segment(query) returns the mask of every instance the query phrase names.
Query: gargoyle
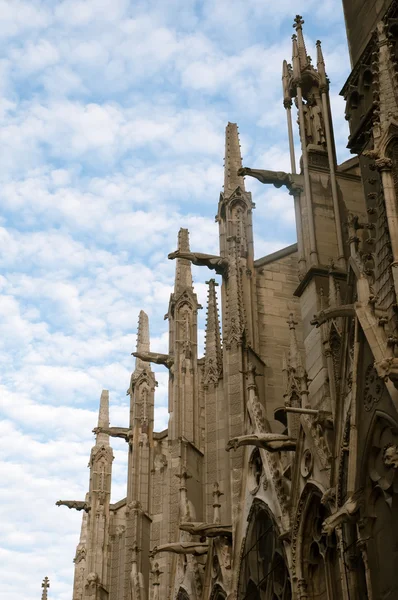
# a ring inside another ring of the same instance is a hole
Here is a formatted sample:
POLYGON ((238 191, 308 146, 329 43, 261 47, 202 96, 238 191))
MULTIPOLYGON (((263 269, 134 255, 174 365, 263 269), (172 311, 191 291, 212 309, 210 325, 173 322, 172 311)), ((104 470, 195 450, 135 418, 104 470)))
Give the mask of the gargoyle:
POLYGON ((290 174, 283 172, 278 172, 267 170, 260 170, 243 167, 238 170, 237 174, 240 176, 250 176, 258 179, 261 183, 266 184, 271 184, 278 188, 282 187, 284 185, 290 189, 292 182, 292 177, 290 174))
POLYGON ((188 260, 193 264, 199 266, 206 266, 210 269, 215 270, 217 274, 221 275, 225 274, 228 268, 228 260, 219 256, 202 253, 186 252, 178 250, 173 252, 168 255, 168 259, 175 259, 180 258, 188 260))
POLYGON ((359 509, 363 498, 363 491, 364 490, 360 489, 347 499, 345 503, 334 513, 331 516, 327 517, 323 523, 322 530, 324 534, 331 535, 336 528, 349 519, 354 516, 359 509))
POLYGON ((324 429, 328 429, 332 430, 334 428, 333 417, 332 413, 328 411, 322 410, 318 410, 314 422, 314 424, 320 424, 323 430, 324 429))
POLYGON ((257 434, 249 434, 230 439, 226 447, 226 451, 235 450, 239 447, 245 445, 252 445, 270 452, 285 451, 292 451, 296 449, 296 440, 285 435, 281 434, 263 433, 257 434))
POLYGON ((152 352, 133 352, 132 354, 133 356, 142 360, 146 362, 152 362, 156 364, 165 365, 170 371, 174 363, 174 359, 171 355, 167 354, 163 354, 152 352))
POLYGON ((127 443, 133 432, 127 428, 117 427, 103 428, 105 427, 96 427, 91 431, 95 434, 104 433, 112 437, 124 439, 127 443))
POLYGON ((153 557, 157 554, 161 552, 167 552, 184 555, 191 555, 198 556, 203 555, 207 553, 209 548, 207 543, 187 542, 177 542, 173 543, 164 544, 159 546, 155 546, 150 553, 150 557, 154 558, 153 557))
POLYGON ((74 509, 78 511, 84 510, 85 512, 89 512, 90 508, 89 504, 87 502, 83 501, 76 501, 60 500, 56 502, 56 506, 65 506, 69 508, 70 509, 74 509))
POLYGON ((206 537, 210 538, 222 536, 227 537, 232 537, 232 525, 224 525, 217 523, 213 523, 209 524, 200 522, 189 522, 180 524, 180 529, 189 533, 192 535, 197 535, 201 537, 206 537))
POLYGON ((393 467, 394 469, 398 469, 398 449, 397 445, 393 444, 388 444, 390 445, 387 445, 383 452, 383 460, 384 464, 388 467, 393 467))
POLYGON ((387 357, 379 361, 374 364, 376 370, 379 376, 380 377, 385 380, 388 378, 393 382, 394 386, 398 388, 398 359, 393 357, 387 357))
POLYGON ((355 316, 355 308, 353 304, 348 305, 343 305, 336 307, 328 309, 323 310, 313 316, 315 317, 310 322, 311 325, 315 325, 317 328, 329 320, 340 317, 351 317, 355 316))

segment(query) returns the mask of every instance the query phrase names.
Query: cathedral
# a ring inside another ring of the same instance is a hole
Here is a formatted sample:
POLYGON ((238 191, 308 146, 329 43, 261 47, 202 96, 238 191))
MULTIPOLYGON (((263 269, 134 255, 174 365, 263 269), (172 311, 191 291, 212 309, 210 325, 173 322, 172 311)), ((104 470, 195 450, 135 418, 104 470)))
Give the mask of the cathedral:
POLYGON ((398 599, 398 17, 398 4, 389 0, 343 0, 352 70, 342 90, 350 129, 348 144, 353 157, 337 165, 327 75, 320 41, 316 42, 316 59, 311 60, 305 44, 302 17, 295 17, 291 57, 282 64, 283 107, 286 113, 291 163, 290 173, 242 165, 237 125, 229 122, 226 128, 224 185, 218 204, 219 255, 211 255, 190 246, 188 230, 180 228, 176 249, 167 256, 175 262, 175 280, 166 315, 169 327, 169 354, 159 354, 150 344, 148 316, 140 311, 134 368, 129 385, 130 419, 124 428, 109 424, 109 393, 102 391, 95 445, 91 450, 89 488, 85 499, 61 500, 56 503, 82 511, 81 533, 74 560, 73 600, 389 600, 398 599), (244 182, 253 177, 268 186, 286 187, 295 209, 297 243, 269 255, 255 259, 252 224, 254 204, 244 182), (197 351, 197 316, 200 306, 192 283, 191 263, 209 271, 205 351, 200 358, 197 351), (127 496, 111 504, 112 464, 112 436, 125 439, 128 456, 127 496), (150 363, 165 365, 169 372, 168 429, 158 432, 153 429, 156 380, 150 363), (301 157, 295 157, 295 135, 300 137, 301 157))

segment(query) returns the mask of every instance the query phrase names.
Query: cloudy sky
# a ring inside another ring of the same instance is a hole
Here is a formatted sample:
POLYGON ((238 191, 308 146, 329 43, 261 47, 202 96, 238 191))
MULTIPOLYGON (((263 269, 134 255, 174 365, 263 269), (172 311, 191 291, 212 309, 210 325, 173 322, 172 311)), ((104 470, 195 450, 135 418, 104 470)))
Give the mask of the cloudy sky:
MULTIPOLYGON (((350 70, 340 0, 0 0, 0 345, 1 451, 0 568, 4 600, 38 600, 44 575, 50 576, 50 600, 72 600, 73 557, 82 514, 53 506, 58 498, 83 499, 88 485, 87 464, 101 389, 110 389, 112 425, 126 426, 128 415, 126 393, 133 364, 136 326, 140 307, 149 313, 153 350, 167 350, 165 315, 175 267, 166 257, 174 249, 180 225, 191 231, 191 248, 217 253, 218 241, 214 217, 223 180, 224 129, 228 120, 239 124, 245 166, 289 170, 284 109, 281 100, 281 62, 291 54, 292 20, 297 12, 303 13, 308 53, 315 55, 315 39, 322 39, 330 80, 339 160, 347 159, 344 104, 337 94, 350 70)), ((255 249, 257 258, 296 241, 291 198, 286 193, 247 180, 255 201, 255 249)), ((113 502, 125 496, 126 444, 115 440, 113 502)), ((166 373, 159 367, 155 426, 159 430, 167 426, 166 373)), ((194 269, 197 294, 205 305, 207 271, 194 269)))

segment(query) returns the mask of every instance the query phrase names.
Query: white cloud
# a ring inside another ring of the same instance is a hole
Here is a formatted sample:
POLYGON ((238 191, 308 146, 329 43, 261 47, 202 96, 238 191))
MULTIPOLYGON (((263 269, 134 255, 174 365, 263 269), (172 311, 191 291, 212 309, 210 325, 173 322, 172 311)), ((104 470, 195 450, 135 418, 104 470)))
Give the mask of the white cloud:
MULTIPOLYGON (((315 39, 323 36, 327 68, 332 81, 332 102, 338 151, 345 156, 346 124, 338 91, 348 67, 340 4, 336 11, 336 1, 256 0, 205 0, 199 4, 193 0, 66 0, 55 3, 48 0, 0 0, 2 53, 0 61, 0 173, 1 189, 0 240, 0 399, 3 411, 0 423, 0 451, 5 459, 0 466, 2 481, 0 512, 2 547, 0 557, 3 596, 10 600, 38 598, 42 577, 51 577, 51 600, 70 600, 74 553, 82 515, 53 505, 59 497, 83 499, 88 485, 87 465, 102 387, 111 390, 111 424, 125 426, 128 418, 127 390, 133 363, 139 309, 149 312, 152 350, 168 352, 168 323, 163 320, 172 288, 175 265, 166 254, 175 249, 178 228, 189 227, 192 250, 217 253, 219 241, 214 217, 223 180, 224 128, 227 120, 240 123, 242 146, 246 166, 289 170, 285 116, 281 101, 281 60, 290 56, 291 17, 303 9, 313 20, 305 25, 308 48, 313 48, 315 39), (332 33, 328 25, 338 19, 332 33)), ((256 259, 294 241, 293 203, 288 195, 247 178, 247 188, 253 191, 256 259)), ((155 428, 167 427, 168 370, 155 366, 157 379, 155 428)), ((115 439, 113 501, 124 496, 126 484, 126 443, 115 439)), ((192 269, 199 302, 206 305, 208 270, 192 269)), ((199 313, 199 352, 203 352, 205 309, 199 313)))

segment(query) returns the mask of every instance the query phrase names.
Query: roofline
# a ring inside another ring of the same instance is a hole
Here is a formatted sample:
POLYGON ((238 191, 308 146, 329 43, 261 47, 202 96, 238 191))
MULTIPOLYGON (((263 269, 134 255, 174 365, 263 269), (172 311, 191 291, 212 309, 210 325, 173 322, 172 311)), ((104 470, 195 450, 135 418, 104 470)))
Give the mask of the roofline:
POLYGON ((298 247, 297 242, 293 244, 261 258, 254 261, 254 267, 257 268, 273 262, 280 259, 290 255, 298 251, 298 247))

